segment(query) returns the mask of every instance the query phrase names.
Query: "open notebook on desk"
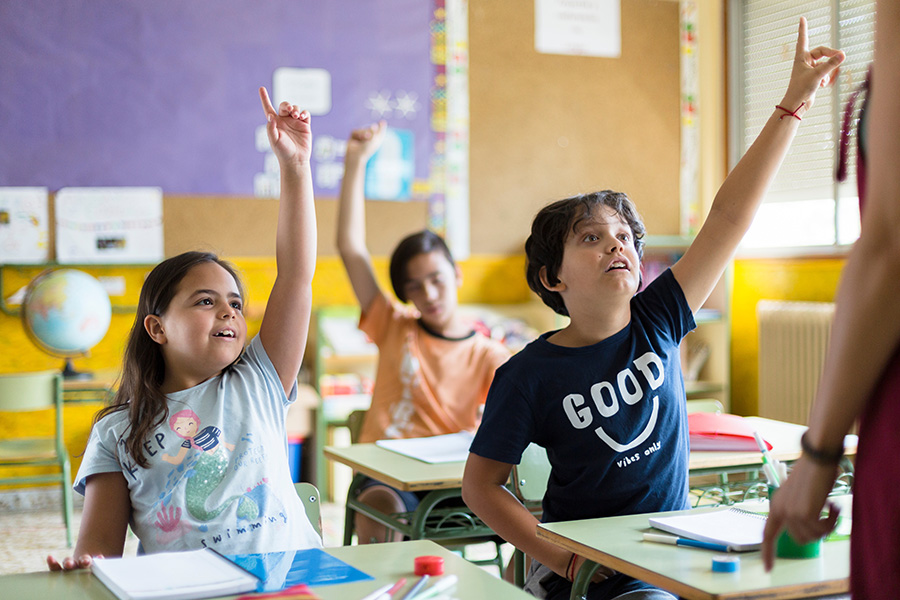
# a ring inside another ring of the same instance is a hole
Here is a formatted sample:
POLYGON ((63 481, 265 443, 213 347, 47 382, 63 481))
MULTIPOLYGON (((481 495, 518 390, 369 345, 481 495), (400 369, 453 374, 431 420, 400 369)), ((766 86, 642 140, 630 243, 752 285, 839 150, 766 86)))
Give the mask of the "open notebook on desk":
POLYGON ((380 440, 375 442, 377 446, 429 463, 457 462, 467 460, 470 445, 474 437, 474 433, 463 431, 458 433, 419 438, 396 439, 380 440))
POLYGON ((649 517, 649 524, 653 527, 685 538, 727 546, 733 551, 750 551, 760 549, 763 538, 763 533, 766 522, 766 515, 732 507, 705 512, 690 512, 660 517, 649 517))

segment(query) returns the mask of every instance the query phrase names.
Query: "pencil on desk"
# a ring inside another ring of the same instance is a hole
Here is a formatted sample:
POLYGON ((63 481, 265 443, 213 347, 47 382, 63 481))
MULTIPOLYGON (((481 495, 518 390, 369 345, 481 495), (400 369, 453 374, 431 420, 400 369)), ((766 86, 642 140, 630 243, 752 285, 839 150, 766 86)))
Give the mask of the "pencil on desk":
POLYGON ((693 547, 721 552, 730 552, 731 550, 729 546, 722 544, 713 543, 700 541, 663 534, 647 533, 643 533, 643 540, 653 542, 675 545, 693 547))

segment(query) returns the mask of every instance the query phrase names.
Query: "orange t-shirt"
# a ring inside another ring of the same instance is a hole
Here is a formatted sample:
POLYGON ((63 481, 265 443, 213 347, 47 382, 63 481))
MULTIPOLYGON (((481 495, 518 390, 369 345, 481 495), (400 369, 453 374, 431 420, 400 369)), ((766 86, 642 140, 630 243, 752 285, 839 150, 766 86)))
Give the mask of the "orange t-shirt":
POLYGON ((509 356, 509 352, 502 344, 477 332, 463 339, 448 339, 429 333, 420 325, 412 312, 393 302, 380 293, 362 315, 359 327, 372 339, 380 351, 371 405, 366 415, 359 442, 367 443, 382 439, 424 437, 475 429, 479 423, 480 407, 484 402, 495 371, 509 356))

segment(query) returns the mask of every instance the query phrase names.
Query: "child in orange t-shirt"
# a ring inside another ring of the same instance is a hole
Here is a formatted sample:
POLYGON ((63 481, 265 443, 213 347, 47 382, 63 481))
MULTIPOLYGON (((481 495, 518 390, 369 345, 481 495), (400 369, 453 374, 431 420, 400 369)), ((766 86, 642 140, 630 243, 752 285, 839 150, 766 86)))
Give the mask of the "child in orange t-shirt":
MULTIPOLYGON (((391 300, 377 283, 365 238, 364 174, 366 163, 382 143, 388 128, 383 121, 351 133, 347 145, 344 176, 339 203, 337 245, 362 312, 360 327, 379 347, 379 359, 371 406, 366 415, 359 442, 373 442, 380 439, 423 437, 476 429, 495 369, 510 355, 503 345, 475 331, 459 313, 457 291, 462 282, 461 273, 443 239, 431 231, 425 230, 404 238, 393 252, 390 263, 390 274, 393 290, 400 301, 413 303, 415 311, 391 300)), ((385 513, 412 511, 418 502, 417 496, 372 480, 360 491, 360 500, 385 513)), ((399 534, 357 514, 356 527, 360 543, 399 540, 399 534)))

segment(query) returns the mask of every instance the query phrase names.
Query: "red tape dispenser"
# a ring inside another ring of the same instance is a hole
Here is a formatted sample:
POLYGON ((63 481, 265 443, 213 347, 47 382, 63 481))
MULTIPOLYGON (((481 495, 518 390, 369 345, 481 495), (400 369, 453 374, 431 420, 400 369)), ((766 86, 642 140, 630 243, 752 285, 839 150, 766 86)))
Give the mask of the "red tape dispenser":
POLYGON ((426 575, 431 576, 438 576, 443 574, 444 561, 442 557, 436 556, 429 556, 420 556, 415 558, 414 565, 414 569, 415 575, 420 576, 426 575))

